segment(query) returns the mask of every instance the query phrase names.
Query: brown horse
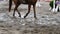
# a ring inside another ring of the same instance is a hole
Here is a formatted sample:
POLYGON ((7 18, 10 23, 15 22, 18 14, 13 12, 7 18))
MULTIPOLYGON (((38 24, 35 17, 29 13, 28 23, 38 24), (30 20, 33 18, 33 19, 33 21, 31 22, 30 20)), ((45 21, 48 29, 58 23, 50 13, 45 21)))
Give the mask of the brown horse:
POLYGON ((33 5, 34 14, 34 18, 36 18, 36 13, 35 8, 37 0, 13 0, 9 0, 9 12, 10 12, 12 4, 12 1, 14 2, 15 6, 13 14, 14 17, 15 15, 15 13, 16 9, 19 15, 20 18, 21 16, 17 8, 18 8, 20 4, 27 4, 28 6, 28 11, 24 17, 25 19, 30 12, 31 5, 33 5))

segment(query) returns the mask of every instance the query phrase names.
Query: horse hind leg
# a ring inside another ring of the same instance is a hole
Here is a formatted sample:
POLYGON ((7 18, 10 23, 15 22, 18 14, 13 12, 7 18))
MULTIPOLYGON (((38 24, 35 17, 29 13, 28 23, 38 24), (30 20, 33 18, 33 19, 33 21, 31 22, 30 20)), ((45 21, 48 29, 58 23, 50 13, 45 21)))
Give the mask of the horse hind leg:
POLYGON ((28 11, 24 17, 25 19, 27 16, 30 12, 31 5, 28 5, 28 11))
POLYGON ((16 7, 14 9, 13 15, 15 18, 15 13, 16 7))
POLYGON ((18 8, 17 11, 19 15, 20 18, 21 16, 21 15, 19 11, 18 12, 18 8))
POLYGON ((16 9, 19 15, 20 18, 21 16, 21 15, 17 8, 18 8, 19 5, 15 5, 14 12, 13 11, 13 16, 15 16, 15 13, 16 9))
POLYGON ((37 19, 36 14, 35 7, 36 5, 34 3, 33 7, 34 13, 34 18, 37 19))

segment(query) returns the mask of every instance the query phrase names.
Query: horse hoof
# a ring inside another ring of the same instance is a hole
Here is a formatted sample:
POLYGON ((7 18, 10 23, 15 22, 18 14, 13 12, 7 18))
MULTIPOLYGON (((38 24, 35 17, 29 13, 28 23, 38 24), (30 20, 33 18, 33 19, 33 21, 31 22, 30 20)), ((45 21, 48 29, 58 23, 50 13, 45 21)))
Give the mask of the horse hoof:
POLYGON ((23 17, 26 18, 26 16, 23 17))
POLYGON ((20 15, 19 17, 21 17, 20 15))
POLYGON ((37 19, 37 17, 34 18, 37 19))
POLYGON ((24 18, 26 18, 25 16, 24 18))

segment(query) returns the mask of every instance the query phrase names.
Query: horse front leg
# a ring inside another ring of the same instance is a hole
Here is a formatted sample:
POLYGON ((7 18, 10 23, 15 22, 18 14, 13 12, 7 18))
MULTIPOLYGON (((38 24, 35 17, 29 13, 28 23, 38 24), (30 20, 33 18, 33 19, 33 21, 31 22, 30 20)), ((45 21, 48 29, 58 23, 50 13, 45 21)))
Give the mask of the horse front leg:
POLYGON ((36 4, 33 5, 34 14, 34 18, 37 19, 36 14, 35 8, 36 4))
POLYGON ((20 18, 21 16, 21 15, 17 8, 19 7, 19 3, 17 6, 16 4, 14 11, 13 16, 15 16, 15 13, 16 9, 19 15, 20 18))
POLYGON ((20 18, 21 16, 21 15, 19 11, 18 12, 18 8, 17 11, 19 15, 20 18))
POLYGON ((28 5, 28 11, 24 17, 25 19, 27 16, 30 12, 31 5, 28 5))

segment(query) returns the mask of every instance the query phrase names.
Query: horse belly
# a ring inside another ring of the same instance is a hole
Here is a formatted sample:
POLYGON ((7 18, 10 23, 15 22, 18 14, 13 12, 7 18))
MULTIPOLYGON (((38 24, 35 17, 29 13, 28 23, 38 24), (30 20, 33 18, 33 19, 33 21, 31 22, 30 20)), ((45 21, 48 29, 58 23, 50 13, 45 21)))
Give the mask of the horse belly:
POLYGON ((28 3, 32 4, 36 4, 37 0, 29 0, 28 3))

